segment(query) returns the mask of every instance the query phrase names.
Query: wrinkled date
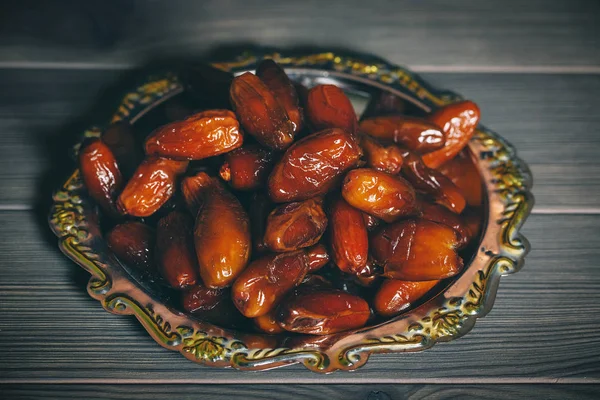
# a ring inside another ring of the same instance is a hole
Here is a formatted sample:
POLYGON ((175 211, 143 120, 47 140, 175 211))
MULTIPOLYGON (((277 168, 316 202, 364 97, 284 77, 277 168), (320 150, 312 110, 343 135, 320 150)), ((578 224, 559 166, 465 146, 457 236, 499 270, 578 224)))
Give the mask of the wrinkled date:
POLYGON ((210 185, 204 192, 202 199, 202 204, 197 214, 194 231, 194 243, 202 280, 207 287, 218 288, 229 286, 245 268, 250 257, 251 245, 250 229, 248 215, 236 197, 229 192, 219 183, 210 185))
POLYGON ((185 213, 178 211, 173 211, 158 221, 156 233, 156 253, 158 265, 163 276, 170 286, 176 289, 182 289, 194 285, 198 282, 198 266, 193 243, 193 220, 185 213))
POLYGON ((340 129, 335 128, 318 132, 310 135, 293 144, 275 166, 269 178, 268 188, 272 200, 276 202, 287 202, 303 200, 324 194, 334 186, 338 178, 351 168, 357 165, 361 156, 361 150, 351 136, 340 129))
POLYGON ((364 134, 360 139, 360 143, 364 153, 367 165, 367 166, 382 172, 385 172, 394 175, 400 173, 403 162, 403 151, 395 145, 391 145, 385 146, 379 143, 374 139, 364 134))
POLYGON ((464 150, 454 158, 437 169, 441 172, 441 173, 450 179, 459 189, 465 198, 468 205, 475 207, 482 205, 483 201, 483 191, 481 178, 477 169, 466 150, 464 150))
POLYGON ((192 216, 196 216, 203 203, 203 198, 205 195, 207 190, 214 185, 218 185, 219 181, 215 178, 210 176, 204 172, 200 172, 195 175, 186 177, 181 181, 181 191, 186 205, 192 216))
POLYGON ((344 199, 340 198, 335 201, 331 207, 330 214, 330 220, 331 246, 333 262, 344 272, 352 274, 358 274, 364 269, 367 263, 368 253, 368 235, 362 212, 348 204, 344 199))
POLYGON ((302 129, 303 121, 301 111, 299 107, 299 98, 296 89, 282 68, 270 58, 261 62, 257 67, 256 74, 273 93, 278 101, 284 108, 290 121, 294 124, 294 133, 298 133, 302 129))
POLYGON ((462 212, 466 204, 466 200, 458 188, 445 176, 440 172, 425 165, 419 155, 407 151, 404 155, 405 161, 402 170, 403 174, 406 178, 416 189, 433 196, 436 201, 458 214, 462 212))
POLYGON ((480 118, 480 111, 477 105, 471 101, 467 100, 445 106, 430 115, 428 119, 436 125, 441 127, 446 136, 444 147, 423 156, 423 160, 426 165, 431 168, 437 168, 450 160, 458 154, 468 143, 474 133, 480 118))
POLYGON ((332 85, 319 85, 310 89, 308 93, 306 109, 306 115, 312 126, 316 130, 322 130, 330 128, 339 128, 352 135, 356 133, 358 124, 353 105, 344 92, 336 86, 332 85))
POLYGON ((438 280, 424 281, 385 280, 381 285, 374 298, 373 304, 375 309, 378 314, 384 317, 392 317, 400 314, 414 307, 415 303, 424 296, 440 282, 438 280))
POLYGON ((154 262, 155 236, 155 232, 153 228, 143 223, 135 221, 129 221, 115 226, 106 236, 106 241, 109 248, 117 257, 128 265, 135 267, 143 271, 156 272, 156 266, 154 262))
POLYGON ((229 182, 232 188, 239 190, 255 190, 265 185, 269 175, 273 162, 273 152, 255 145, 248 145, 226 154, 224 163, 220 169, 220 175, 223 180, 229 182))
POLYGON ((360 124, 360 131, 374 138, 384 141, 392 141, 412 150, 424 153, 430 152, 439 149, 444 146, 445 140, 445 136, 440 127, 430 121, 400 116, 384 116, 380 117, 375 117, 363 120, 360 124))
POLYGON ((456 231, 448 226, 425 220, 415 220, 411 219, 394 223, 383 228, 372 237, 370 242, 372 254, 376 262, 384 268, 384 276, 389 278, 413 281, 440 280, 456 275, 462 269, 463 261, 458 255, 456 250, 460 243, 456 231))
POLYGON ((230 293, 229 289, 221 289, 209 288, 201 284, 199 284, 188 288, 183 292, 182 299, 183 307, 187 312, 195 314, 205 312, 213 309, 223 302, 230 301, 230 293))
POLYGON ((239 124, 234 113, 228 110, 210 110, 195 114, 184 120, 170 123, 159 128, 150 134, 145 143, 146 154, 185 160, 199 160, 228 152, 241 146, 243 142, 243 136, 240 130, 239 124))
POLYGON ((325 231, 327 224, 327 217, 323 209, 323 201, 319 198, 314 198, 300 202, 289 203, 275 208, 269 215, 267 221, 264 242, 270 250, 277 252, 293 251, 305 247, 311 246, 319 240, 325 231))
POLYGON ((123 179, 115 158, 108 146, 99 139, 92 139, 84 144, 79 154, 79 165, 83 181, 90 195, 101 207, 106 213, 113 217, 117 217, 119 214, 115 205, 116 198, 123 185, 123 179))
POLYGON ((294 124, 289 118, 285 110, 276 99, 272 91, 254 74, 248 72, 233 79, 230 89, 231 102, 240 121, 246 132, 254 137, 263 145, 276 150, 282 150, 290 146, 294 139, 294 124))
POLYGON ((352 329, 356 329, 365 325, 370 316, 370 309, 368 303, 360 297, 336 290, 315 291, 292 296, 280 305, 277 312, 277 319, 280 325, 286 330, 305 334, 326 335, 352 329))
POLYGON ((251 263, 236 280, 232 288, 232 297, 235 305, 244 316, 252 318, 264 315, 274 308, 287 292, 300 283, 306 274, 308 269, 307 253, 303 250, 293 252, 267 255, 251 263))
POLYGON ((363 217, 367 230, 370 232, 374 230, 381 224, 381 220, 371 215, 364 212, 363 213, 363 217))
POLYGON ((220 289, 216 289, 208 288, 201 284, 199 284, 188 289, 183 292, 182 297, 183 308, 189 313, 202 320, 207 321, 222 327, 238 329, 249 329, 250 325, 245 317, 237 310, 232 301, 230 288, 220 289))
POLYGON ((383 269, 376 263, 370 255, 365 266, 358 274, 354 276, 355 282, 364 287, 372 287, 376 285, 380 282, 383 269))
POLYGON ((157 157, 149 157, 142 162, 133 175, 118 198, 117 207, 123 213, 138 217, 146 217, 151 215, 159 209, 174 194, 176 187, 176 178, 186 171, 188 165, 188 161, 178 161, 157 157))
POLYGON ((473 234, 471 233, 470 229, 463 219, 463 217, 449 210, 445 207, 438 204, 422 201, 418 203, 421 211, 421 218, 448 226, 454 229, 458 235, 460 247, 466 246, 472 238, 473 234))
POLYGON ((271 334, 275 334, 283 332, 284 330, 278 323, 275 318, 275 313, 273 309, 272 311, 264 315, 260 316, 254 318, 254 323, 257 329, 263 332, 271 334))
POLYGON ((349 204, 354 207, 389 223, 394 221, 400 217, 413 214, 417 211, 416 206, 416 195, 414 190, 410 184, 402 178, 368 168, 361 168, 350 171, 344 179, 342 189, 342 195, 349 204))
POLYGON ((307 249, 308 265, 308 273, 312 273, 322 268, 329 262, 330 258, 329 254, 326 248, 323 244, 318 244, 307 249))

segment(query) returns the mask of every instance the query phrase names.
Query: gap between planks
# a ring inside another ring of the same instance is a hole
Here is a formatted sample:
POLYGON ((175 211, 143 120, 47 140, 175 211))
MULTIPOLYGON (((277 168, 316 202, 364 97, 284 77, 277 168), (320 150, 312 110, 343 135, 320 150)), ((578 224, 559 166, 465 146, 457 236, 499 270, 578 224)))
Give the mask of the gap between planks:
MULTIPOLYGON (((454 377, 429 379, 398 379, 388 378, 378 379, 357 377, 353 375, 350 380, 346 377, 333 378, 320 376, 315 374, 315 378, 294 378, 293 384, 422 384, 433 385, 452 384, 565 384, 594 385, 600 383, 600 378, 521 378, 517 377, 495 378, 458 378, 454 377)), ((198 384, 231 385, 233 380, 229 377, 221 379, 216 378, 202 379, 116 379, 94 378, 71 378, 67 379, 57 378, 42 378, 0 379, 0 385, 19 384, 96 384, 103 385, 124 384, 173 385, 198 384)), ((285 379, 279 376, 275 378, 268 378, 268 372, 263 372, 266 378, 259 377, 255 371, 252 379, 240 378, 239 374, 235 379, 235 384, 268 384, 272 385, 285 384, 285 379)))
MULTIPOLYGON (((485 66, 463 65, 407 65, 407 69, 420 73, 483 73, 530 74, 600 74, 600 66, 551 66, 543 65, 521 66, 485 66)), ((54 69, 77 70, 126 70, 135 68, 139 64, 119 63, 70 62, 46 62, 24 61, 5 61, 0 63, 0 69, 54 69)))

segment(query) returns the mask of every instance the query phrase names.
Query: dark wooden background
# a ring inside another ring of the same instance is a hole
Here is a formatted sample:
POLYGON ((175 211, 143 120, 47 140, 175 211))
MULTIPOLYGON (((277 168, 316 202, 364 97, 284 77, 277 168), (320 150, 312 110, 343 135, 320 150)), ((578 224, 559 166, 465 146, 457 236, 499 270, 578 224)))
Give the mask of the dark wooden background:
POLYGON ((0 397, 8 399, 49 398, 160 398, 192 399, 225 396, 267 399, 308 398, 324 399, 487 398, 600 398, 600 2, 583 0, 522 0, 284 1, 247 0, 165 1, 2 1, 0 13, 0 397), (257 373, 210 369, 189 362, 155 344, 133 318, 107 314, 85 291, 86 273, 60 254, 45 221, 50 193, 72 166, 66 155, 69 141, 89 121, 90 111, 109 95, 128 70, 159 58, 223 57, 251 44, 284 48, 343 49, 371 53, 410 67, 438 85, 457 91, 481 104, 484 123, 514 143, 534 173, 536 206, 523 231, 533 246, 523 271, 502 280, 494 309, 464 338, 415 354, 375 355, 361 371, 320 376, 297 366, 257 373))

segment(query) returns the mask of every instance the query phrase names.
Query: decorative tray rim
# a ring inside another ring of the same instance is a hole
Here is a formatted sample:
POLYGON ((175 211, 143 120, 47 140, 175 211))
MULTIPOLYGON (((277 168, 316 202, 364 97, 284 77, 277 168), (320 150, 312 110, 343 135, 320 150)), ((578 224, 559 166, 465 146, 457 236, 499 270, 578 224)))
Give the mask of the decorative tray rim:
MULTIPOLYGON (((362 366, 372 353, 418 351, 461 336, 471 330, 477 318, 485 316, 493 305, 500 277, 519 271, 531 246, 519 231, 533 207, 534 199, 531 193, 532 177, 527 165, 517 157, 515 149, 501 137, 480 125, 469 146, 477 161, 488 195, 488 223, 475 256, 462 275, 437 297, 406 314, 379 325, 336 336, 337 340, 330 347, 271 348, 252 345, 248 335, 235 334, 204 322, 194 320, 161 304, 132 281, 102 240, 92 204, 87 197, 77 169, 55 193, 49 216, 50 227, 59 239, 59 246, 63 253, 91 274, 87 289, 90 296, 100 301, 104 309, 115 314, 134 315, 157 342, 164 347, 178 351, 190 360, 215 367, 232 367, 243 370, 262 370, 301 362, 311 371, 328 373, 337 370, 352 370, 362 366)), ((433 88, 420 77, 406 69, 368 55, 347 55, 337 52, 290 54, 272 52, 248 51, 232 62, 213 63, 214 67, 233 72, 251 69, 263 58, 272 58, 286 68, 307 70, 326 75, 335 75, 384 87, 426 109, 432 109, 462 99, 457 93, 433 88)), ((109 123, 120 121, 134 121, 150 109, 184 90, 176 74, 165 72, 148 78, 126 93, 109 123)), ((85 131, 81 139, 99 136, 103 129, 96 126, 85 131)))

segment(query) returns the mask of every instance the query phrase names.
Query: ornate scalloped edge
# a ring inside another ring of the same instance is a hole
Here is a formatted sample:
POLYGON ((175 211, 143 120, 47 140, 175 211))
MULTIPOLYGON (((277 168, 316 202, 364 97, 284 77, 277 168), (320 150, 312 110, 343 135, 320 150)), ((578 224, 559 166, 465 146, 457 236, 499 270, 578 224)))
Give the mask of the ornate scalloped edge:
MULTIPOLYGON (((366 336, 360 343, 338 349, 334 346, 325 352, 314 349, 268 348, 248 348, 242 341, 212 334, 212 325, 186 320, 165 309, 158 312, 153 309, 150 297, 142 299, 114 289, 112 282, 127 279, 106 266, 107 262, 119 264, 114 258, 103 260, 97 249, 99 232, 92 232, 93 226, 85 217, 94 214, 90 204, 84 200, 86 196, 77 169, 54 195, 54 201, 49 218, 51 228, 60 239, 59 246, 64 253, 92 275, 88 284, 88 293, 100 301, 107 311, 117 314, 134 315, 159 344, 167 348, 179 351, 188 359, 208 365, 222 367, 232 366, 239 369, 268 369, 300 362, 314 372, 331 372, 338 369, 351 370, 364 365, 371 353, 417 351, 431 347, 437 342, 447 341, 463 335, 472 328, 477 318, 485 315, 492 307, 500 276, 516 272, 522 266, 523 258, 529 250, 529 243, 519 232, 533 205, 534 199, 530 192, 532 178, 527 166, 517 157, 514 148, 497 135, 481 126, 470 145, 486 163, 494 190, 487 193, 502 204, 501 216, 495 223, 499 224, 498 248, 480 248, 489 260, 477 273, 467 291, 461 296, 453 296, 411 323, 405 332, 377 337, 366 336), (169 320, 184 321, 174 328, 169 320)), ((263 58, 272 58, 284 66, 335 71, 364 78, 408 91, 432 109, 457 100, 461 97, 452 92, 435 90, 409 71, 374 58, 365 60, 332 53, 323 53, 285 57, 278 53, 268 54, 246 53, 235 62, 213 64, 222 69, 232 71, 249 69, 263 58)), ((111 122, 123 120, 133 121, 148 110, 183 90, 175 75, 167 74, 155 79, 150 79, 126 94, 111 122)), ((97 137, 102 130, 96 127, 84 132, 84 137, 97 137)), ((426 303, 418 309, 431 308, 431 304, 426 303)))

